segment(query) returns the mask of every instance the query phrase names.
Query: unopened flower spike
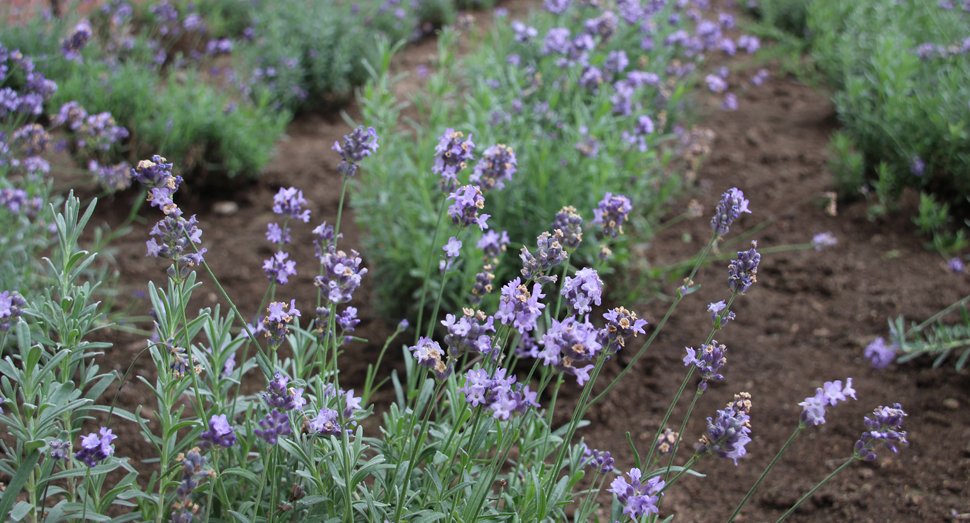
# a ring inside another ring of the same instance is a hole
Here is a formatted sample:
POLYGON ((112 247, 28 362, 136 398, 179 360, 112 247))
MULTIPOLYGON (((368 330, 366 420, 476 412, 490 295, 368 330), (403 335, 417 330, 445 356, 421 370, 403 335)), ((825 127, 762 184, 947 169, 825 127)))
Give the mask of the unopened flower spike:
POLYGON ((749 201, 745 199, 742 191, 736 188, 732 188, 723 194, 721 199, 717 205, 714 217, 712 218, 711 225, 713 232, 719 237, 727 234, 734 221, 743 213, 748 213, 752 212, 748 208, 749 201))

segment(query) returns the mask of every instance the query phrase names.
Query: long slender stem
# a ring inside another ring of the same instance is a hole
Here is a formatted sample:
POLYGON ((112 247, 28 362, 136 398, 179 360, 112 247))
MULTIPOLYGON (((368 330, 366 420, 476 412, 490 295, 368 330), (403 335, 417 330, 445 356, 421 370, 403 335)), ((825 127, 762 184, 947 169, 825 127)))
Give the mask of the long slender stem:
POLYGON ((431 247, 429 250, 425 273, 422 282, 421 298, 418 302, 418 319, 415 327, 416 331, 414 344, 416 345, 420 337, 424 308, 424 303, 427 291, 427 284, 431 276, 432 264, 435 257, 435 248, 442 223, 447 200, 443 196, 437 216, 437 223, 432 238, 431 247))
POLYGON ((800 424, 798 428, 794 431, 787 441, 775 456, 749 491, 729 518, 726 523, 730 523, 734 520, 751 497, 781 456, 787 449, 802 430, 805 428, 800 424))
MULTIPOLYGON (((699 397, 703 394, 702 390, 698 389, 693 398, 683 420, 679 434, 683 435, 685 433, 688 422, 693 409, 699 397)), ((679 436, 676 441, 668 463, 667 469, 664 473, 664 481, 666 481, 670 471, 680 443, 683 438, 679 436)))
POLYGON ((835 476, 854 462, 857 458, 853 456, 831 473, 801 498, 784 514, 775 523, 780 523, 793 513, 802 503, 810 497, 822 486, 835 476))
MULTIPOLYGON (((426 336, 430 338, 432 336, 437 316, 443 296, 447 281, 448 281, 450 272, 447 267, 447 261, 445 271, 442 277, 441 283, 436 301, 433 310, 432 314, 430 317, 426 336)), ((459 229, 454 238, 458 239, 463 231, 463 227, 459 229)))
MULTIPOLYGON (((692 376, 694 371, 693 365, 689 370, 679 389, 667 411, 660 425, 658 432, 664 430, 676 404, 683 393, 692 376)), ((642 461, 643 471, 651 465, 656 446, 656 440, 651 443, 646 460, 642 461)))

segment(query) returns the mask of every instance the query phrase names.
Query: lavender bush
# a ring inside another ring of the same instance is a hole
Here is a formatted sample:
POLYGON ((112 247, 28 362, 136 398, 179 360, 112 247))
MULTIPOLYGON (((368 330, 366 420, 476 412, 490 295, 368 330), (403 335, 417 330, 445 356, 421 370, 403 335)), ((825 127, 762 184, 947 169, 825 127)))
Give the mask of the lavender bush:
MULTIPOLYGON (((207 265, 204 233, 193 216, 186 216, 175 201, 182 179, 173 173, 174 162, 157 156, 138 162, 131 177, 149 189, 148 199, 159 220, 145 246, 165 282, 148 284, 154 331, 144 350, 159 371, 155 381, 138 378, 156 397, 154 426, 138 411, 128 414, 101 399, 116 376, 100 373, 94 359, 105 345, 87 341, 102 311, 90 298, 96 285, 77 279, 94 255, 78 249, 77 241, 96 204, 81 214, 78 200, 70 196, 55 220, 59 242, 48 265, 54 287, 30 303, 9 292, 0 293, 0 345, 12 340, 15 353, 1 362, 3 422, 17 445, 6 447, 0 467, 12 479, 0 499, 0 511, 27 521, 95 520, 100 521, 333 521, 498 520, 513 515, 527 521, 589 520, 602 496, 613 494, 610 521, 658 520, 666 491, 707 458, 743 459, 757 425, 751 395, 741 392, 711 418, 696 443, 683 441, 690 413, 709 380, 729 380, 728 349, 713 338, 733 317, 732 304, 752 292, 762 256, 755 247, 741 252, 725 269, 724 302, 713 308, 713 324, 698 350, 687 348, 685 377, 657 435, 623 476, 608 452, 575 440, 590 408, 608 394, 646 352, 674 310, 697 289, 685 283, 662 320, 648 320, 621 306, 590 315, 604 288, 597 269, 563 265, 562 228, 541 237, 537 250, 522 249, 522 276, 503 285, 497 307, 439 315, 441 284, 424 335, 402 346, 406 375, 390 374, 397 398, 383 414, 380 434, 367 434, 360 422, 374 414, 370 399, 379 358, 361 390, 341 380, 339 361, 356 325, 355 291, 367 273, 357 252, 342 249, 339 222, 310 229, 313 218, 298 188, 282 188, 273 200, 280 222, 266 234, 281 255, 292 240, 312 235, 319 245, 319 296, 315 310, 285 298, 288 283, 267 269, 267 292, 258 308, 266 312, 248 324, 207 265), (120 423, 136 423, 159 459, 159 470, 140 484, 112 430, 120 423), (202 285, 214 286, 230 307, 187 311, 191 295, 202 285), (560 388, 577 388, 581 396, 565 426, 551 424, 560 388), (690 405, 677 433, 667 424, 688 385, 694 385, 690 405), (618 351, 633 352, 615 379, 594 389, 606 365, 616 365, 618 351), (240 394, 241 382, 257 367, 265 379, 265 393, 240 394), (82 421, 96 415, 103 424, 94 431, 83 431, 82 421), (680 449, 691 454, 685 466, 672 466, 680 449), (431 337, 438 323, 448 332, 443 338, 431 337), (581 483, 590 466, 593 482, 581 483)), ((901 406, 877 407, 843 468, 858 460, 872 460, 879 445, 893 451, 906 442, 901 406)), ((461 185, 451 193, 454 240, 468 230, 487 229, 488 199, 477 186, 461 185)), ((826 383, 804 402, 794 435, 825 422, 826 409, 856 395, 850 379, 826 383)), ((381 139, 356 140, 369 132, 362 128, 335 146, 350 173, 365 177, 384 150, 368 159, 381 139)), ((731 221, 719 213, 712 221, 712 236, 691 271, 691 278, 713 245, 730 233, 731 221)), ((607 196, 599 228, 619 227, 623 196, 607 196)), ((748 209, 743 193, 735 188, 725 192, 720 208, 748 209)), ((455 151, 471 150, 468 137, 445 133, 455 151)), ((436 255, 446 267, 453 255, 446 248, 436 255)), ((471 174, 467 169, 454 171, 459 185, 471 174)), ((403 321, 384 349, 410 326, 403 321)), ((444 283, 452 273, 446 268, 439 278, 444 283)))

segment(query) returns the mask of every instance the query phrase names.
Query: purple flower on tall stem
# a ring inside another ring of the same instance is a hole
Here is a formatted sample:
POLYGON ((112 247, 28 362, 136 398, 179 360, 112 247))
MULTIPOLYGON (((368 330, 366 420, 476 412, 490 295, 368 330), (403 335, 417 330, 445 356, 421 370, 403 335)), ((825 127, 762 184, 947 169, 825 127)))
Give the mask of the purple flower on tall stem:
POLYGON ((127 188, 131 185, 131 166, 125 161, 115 165, 101 165, 95 160, 90 160, 88 167, 96 182, 109 191, 114 192, 121 191, 127 188))
POLYGON ((511 243, 506 230, 500 234, 493 230, 489 230, 483 234, 481 238, 477 243, 476 247, 482 250, 486 259, 497 259, 506 249, 506 245, 511 243))
POLYGON ((873 368, 880 369, 887 367, 894 361, 896 352, 899 347, 896 343, 887 346, 885 339, 881 337, 878 337, 864 349, 864 357, 870 360, 873 368))
POLYGON ((63 56, 69 61, 83 61, 80 52, 93 35, 90 24, 87 20, 81 20, 75 27, 72 33, 69 37, 62 40, 61 45, 61 51, 63 56))
POLYGON ((342 160, 337 170, 346 177, 353 177, 357 172, 359 168, 359 162, 365 158, 371 156, 379 147, 377 134, 373 127, 358 126, 351 134, 344 136, 344 146, 340 145, 339 141, 334 143, 332 149, 342 156, 342 160))
POLYGON ((339 413, 335 410, 328 408, 321 408, 318 412, 317 416, 308 421, 308 426, 311 431, 316 434, 325 436, 329 435, 338 436, 342 434, 342 427, 339 422, 339 413))
POLYGON ((727 325, 730 321, 735 319, 735 314, 733 311, 729 311, 727 315, 722 317, 719 313, 727 307, 724 300, 718 302, 709 304, 708 309, 711 314, 712 322, 720 328, 722 328, 727 325), (718 320, 720 317, 720 324, 718 324, 718 320))
POLYGON ((623 513, 629 516, 635 521, 639 521, 644 514, 658 513, 658 505, 665 483, 660 476, 656 476, 641 484, 642 475, 639 469, 635 468, 628 471, 629 482, 621 476, 614 479, 608 491, 616 495, 618 501, 624 505, 623 513))
POLYGON ((723 194, 717 206, 715 215, 712 219, 711 224, 713 232, 719 236, 727 234, 731 225, 743 213, 748 213, 752 212, 748 208, 749 201, 744 198, 743 192, 736 188, 732 188, 723 194))
POLYGON ((689 366, 693 364, 698 371, 702 378, 702 382, 697 386, 700 391, 706 390, 708 381, 718 381, 723 379, 723 375, 719 374, 720 369, 726 362, 725 354, 727 350, 725 345, 719 344, 716 340, 712 340, 709 344, 703 345, 699 351, 696 351, 691 347, 686 348, 687 354, 683 359, 685 366, 689 366))
POLYGON ((443 246, 447 259, 456 258, 459 256, 461 247, 462 247, 462 242, 454 237, 451 237, 447 243, 443 246))
POLYGON ((596 449, 591 449, 584 443, 582 444, 583 452, 583 457, 580 462, 583 466, 590 466, 602 473, 612 472, 614 460, 608 451, 602 452, 596 449))
POLYGON ((512 177, 517 171, 517 160, 512 148, 502 144, 498 144, 486 149, 469 178, 470 183, 479 186, 483 193, 493 189, 500 189, 504 188, 505 181, 511 181, 512 177))
POLYGON ((350 301, 353 293, 360 284, 363 275, 367 274, 368 269, 360 267, 362 261, 357 252, 352 249, 349 256, 344 251, 339 250, 332 252, 326 252, 321 257, 321 263, 323 271, 322 275, 316 277, 314 281, 315 286, 320 290, 321 295, 328 303, 337 304, 345 303, 350 301))
POLYGON ((467 185, 457 189, 449 195, 448 199, 455 201, 449 207, 447 212, 454 225, 460 228, 464 228, 474 224, 484 231, 487 227, 486 220, 491 216, 487 214, 478 215, 478 211, 484 208, 484 198, 479 187, 472 185, 467 185))
POLYGON ((111 430, 104 427, 99 429, 99 434, 91 433, 81 439, 81 450, 77 452, 74 456, 76 460, 84 462, 89 467, 93 467, 102 461, 114 454, 114 449, 111 445, 111 442, 118 437, 113 435, 111 430))
POLYGON ((266 237, 268 241, 274 244, 287 244, 291 242, 290 228, 288 227, 283 228, 277 223, 273 222, 268 224, 267 228, 266 237))
POLYGON ((146 256, 151 256, 169 259, 175 263, 166 270, 170 278, 185 278, 193 267, 200 265, 204 262, 203 256, 208 250, 203 247, 196 252, 191 243, 200 244, 202 231, 196 226, 197 221, 194 215, 188 219, 183 218, 176 206, 173 212, 157 223, 150 232, 152 236, 157 236, 161 241, 152 238, 146 242, 147 252, 146 256), (176 264, 180 268, 176 271, 176 264))
POLYGON ((757 281, 756 277, 761 256, 757 251, 757 242, 753 240, 751 249, 747 251, 738 251, 737 258, 730 263, 728 268, 729 276, 728 281, 730 289, 743 295, 749 289, 751 285, 757 281))
POLYGON ((537 354, 545 366, 553 366, 556 370, 575 376, 579 385, 583 385, 589 378, 589 373, 594 366, 577 367, 576 363, 594 360, 601 353, 603 349, 598 330, 588 320, 580 322, 573 315, 560 322, 554 319, 551 327, 542 337, 540 343, 545 348, 537 354))
POLYGON ((639 334, 645 334, 643 327, 649 323, 646 320, 638 319, 636 313, 628 310, 623 307, 618 307, 608 311, 602 315, 607 322, 607 326, 599 333, 603 339, 603 343, 610 355, 625 347, 625 341, 631 337, 635 337, 639 334))
POLYGON ((524 245, 520 252, 520 258, 524 264, 520 272, 526 280, 534 280, 540 283, 553 282, 557 281, 558 276, 545 276, 546 272, 566 260, 568 254, 559 242, 563 235, 562 230, 557 230, 555 234, 544 232, 537 237, 537 248, 535 257, 524 245))
POLYGON ((622 226, 632 210, 632 205, 630 201, 627 197, 620 195, 614 195, 608 192, 595 210, 593 224, 602 226, 604 236, 615 238, 620 234, 623 234, 622 226))
POLYGON ((58 461, 65 460, 67 459, 71 449, 71 443, 68 441, 64 441, 58 438, 52 441, 49 445, 50 450, 49 455, 53 460, 58 461))
POLYGON ((817 388, 815 396, 806 398, 803 402, 799 403, 803 408, 800 418, 800 423, 803 427, 820 425, 825 423, 825 406, 834 406, 840 401, 847 401, 847 396, 857 400, 855 395, 856 391, 852 387, 852 378, 848 378, 845 386, 843 389, 841 380, 824 383, 823 387, 817 388))
POLYGON ((304 389, 300 388, 296 389, 292 387, 288 387, 289 378, 285 376, 280 372, 276 371, 272 380, 270 380, 267 391, 262 396, 267 405, 275 409, 279 409, 284 412, 292 410, 300 410, 307 402, 303 395, 304 389))
POLYGON ((266 441, 270 445, 276 445, 280 436, 291 434, 292 432, 289 419, 287 415, 279 412, 276 408, 269 412, 264 419, 258 421, 261 429, 254 429, 255 434, 266 441))
POLYGON ((546 295, 541 293, 541 284, 535 282, 531 294, 526 285, 522 284, 520 278, 516 278, 502 287, 502 295, 499 302, 499 309, 495 316, 503 325, 511 324, 521 333, 532 331, 535 327, 542 310, 546 306, 539 301, 546 295))
POLYGON ((233 427, 229 423, 225 414, 220 415, 215 415, 211 416, 209 424, 210 428, 200 434, 200 438, 203 442, 202 445, 203 449, 218 447, 229 448, 235 444, 236 438, 233 427))
POLYGON ((310 210, 301 208, 307 204, 307 200, 303 196, 302 190, 297 190, 294 186, 286 189, 280 188, 279 192, 274 196, 274 201, 273 212, 277 214, 300 220, 307 224, 310 217, 310 210))
POLYGON ((965 266, 961 258, 957 257, 952 257, 947 263, 948 269, 955 273, 963 273, 965 266))
POLYGON ((680 434, 670 429, 671 428, 666 428, 658 437, 655 447, 660 456, 666 455, 673 451, 680 434))
POLYGON ((543 0, 543 7, 548 11, 553 14, 561 14, 566 11, 570 5, 571 0, 543 0))
POLYGON ((290 276, 296 276, 295 261, 286 259, 290 256, 285 252, 279 251, 272 257, 264 261, 263 268, 269 280, 278 284, 283 285, 287 284, 290 276))
POLYGON ((451 362, 445 360, 445 355, 438 343, 426 337, 420 337, 418 343, 414 346, 408 348, 417 360, 419 365, 432 369, 439 380, 443 380, 450 376, 453 370, 451 362))
POLYGON ((582 217, 577 213, 575 208, 571 206, 565 206, 557 213, 553 222, 552 221, 551 229, 556 236, 560 238, 559 242, 566 250, 576 250, 582 241, 582 217), (561 234, 557 233, 558 230, 561 234))
POLYGON ((486 316, 483 312, 465 308, 463 317, 459 318, 452 314, 447 314, 445 320, 440 323, 447 328, 448 333, 443 340, 448 348, 448 355, 456 359, 465 353, 480 354, 490 354, 492 350, 492 337, 488 333, 495 333, 493 316, 486 316))
POLYGON ((871 461, 878 457, 871 448, 875 445, 881 443, 894 453, 898 452, 896 445, 901 444, 908 444, 906 431, 901 430, 903 418, 907 416, 898 402, 891 407, 881 406, 873 410, 873 418, 866 416, 864 419, 867 430, 855 444, 855 457, 860 460, 871 461))
POLYGON ((516 376, 506 376, 507 370, 499 367, 490 378, 484 369, 470 370, 465 374, 465 386, 457 390, 466 395, 466 401, 474 407, 484 406, 491 410, 494 419, 508 420, 513 412, 524 413, 528 407, 538 407, 537 398, 537 392, 529 391, 529 386, 516 383, 516 376))
POLYGON ((335 229, 333 225, 328 225, 325 221, 311 232, 316 236, 314 243, 316 256, 322 259, 324 253, 333 253, 336 249, 336 241, 343 237, 342 233, 335 235, 335 229))
POLYGON ((830 232, 825 232, 814 235, 811 243, 815 251, 820 251, 827 247, 835 246, 838 242, 838 239, 830 232))
POLYGON ((560 294, 565 297, 571 315, 582 315, 591 311, 593 303, 598 306, 601 302, 603 281, 599 278, 596 270, 588 267, 578 270, 574 277, 565 276, 560 294))
POLYGON ((265 331, 265 336, 271 339, 273 348, 279 346, 288 331, 288 327, 294 317, 301 317, 301 313, 295 306, 295 299, 291 300, 289 311, 285 310, 286 304, 283 302, 272 302, 267 309, 268 314, 262 321, 265 331))
POLYGON ((473 152, 475 145, 471 140, 471 134, 466 140, 462 132, 448 128, 440 138, 435 150, 436 154, 432 171, 441 176, 443 191, 447 193, 453 192, 458 187, 457 174, 466 167, 468 162, 473 159, 473 152))
POLYGON ((718 410, 715 418, 707 417, 708 422, 706 434, 702 437, 697 447, 697 454, 702 455, 716 455, 723 458, 733 459, 736 465, 738 460, 746 454, 745 445, 751 441, 749 434, 751 433, 749 412, 751 407, 750 394, 741 392, 724 410, 718 410))

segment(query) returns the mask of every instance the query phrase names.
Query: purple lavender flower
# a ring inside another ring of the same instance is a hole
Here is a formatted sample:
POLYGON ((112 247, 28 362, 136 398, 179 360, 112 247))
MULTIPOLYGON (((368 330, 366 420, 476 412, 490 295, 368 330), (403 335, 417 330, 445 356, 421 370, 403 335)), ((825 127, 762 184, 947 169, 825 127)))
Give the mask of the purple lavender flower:
POLYGON ((286 252, 278 251, 271 259, 264 260, 263 269, 269 281, 282 285, 287 284, 290 276, 296 276, 295 261, 286 259, 290 256, 286 252))
POLYGON ((516 20, 511 22, 511 27, 513 31, 514 39, 519 42, 527 43, 537 36, 538 32, 534 27, 528 26, 520 21, 516 20))
POLYGON ((601 340, 609 355, 625 347, 625 341, 631 337, 635 337, 639 334, 645 334, 643 327, 649 323, 646 320, 638 319, 636 313, 628 310, 623 307, 618 307, 605 312, 603 317, 607 322, 606 327, 600 331, 601 340))
POLYGON ((718 410, 715 418, 708 417, 707 431, 697 446, 697 454, 702 455, 716 455, 722 458, 733 459, 736 465, 739 458, 743 457, 746 453, 745 445, 751 441, 749 434, 751 433, 749 412, 751 404, 749 393, 741 393, 723 410, 718 410))
POLYGON ((594 158, 598 156, 599 144, 595 137, 585 135, 585 127, 580 129, 583 137, 579 142, 575 143, 574 148, 587 158, 594 158))
POLYGON ((453 370, 451 362, 444 360, 444 354, 438 343, 426 337, 420 337, 418 343, 414 346, 408 348, 417 360, 419 365, 432 369, 439 380, 443 380, 450 376, 453 370))
POLYGON ((517 384, 515 375, 506 377, 507 370, 499 367, 490 378, 484 369, 470 370, 465 377, 465 386, 458 390, 466 395, 466 401, 475 407, 484 406, 491 410, 494 419, 508 420, 514 412, 524 413, 528 407, 538 407, 537 398, 537 392, 530 391, 528 386, 517 384))
POLYGON ((473 284, 471 301, 474 305, 482 302, 482 296, 491 292, 493 288, 492 282, 495 277, 493 265, 487 263, 483 265, 482 271, 476 274, 475 279, 475 283, 473 284))
POLYGON ((481 159, 475 167, 469 178, 471 184, 478 185, 483 193, 493 189, 503 189, 505 181, 511 181, 512 177, 517 171, 517 160, 512 148, 502 144, 497 144, 485 150, 481 159))
POLYGON ((752 84, 757 85, 761 85, 768 80, 770 74, 768 70, 761 68, 763 69, 759 69, 755 75, 751 77, 752 84))
POLYGON ((53 116, 52 121, 52 126, 58 126, 66 124, 71 131, 78 131, 84 123, 88 115, 85 109, 76 101, 71 101, 62 105, 57 115, 53 116))
POLYGON ((924 174, 926 165, 919 155, 914 155, 909 164, 910 172, 914 175, 921 178, 924 174))
POLYGON ((595 366, 591 364, 584 367, 577 367, 576 363, 594 360, 603 351, 603 345, 600 340, 599 332, 592 323, 587 320, 580 322, 573 315, 560 322, 554 319, 550 328, 542 337, 540 343, 545 348, 537 354, 542 359, 545 366, 552 366, 558 371, 575 376, 578 384, 582 386, 589 378, 589 373, 595 366))
POLYGON ((300 410, 308 401, 303 398, 304 388, 297 388, 287 387, 289 380, 290 379, 277 370, 274 374, 274 379, 270 380, 267 391, 262 396, 268 406, 286 412, 292 410, 300 410))
POLYGON ((711 314, 712 321, 718 328, 722 328, 727 325, 730 321, 735 319, 735 314, 733 311, 729 311, 727 315, 722 317, 720 312, 726 308, 725 300, 718 302, 709 304, 708 309, 711 314))
POLYGON ((530 333, 525 333, 520 336, 518 345, 514 349, 514 356, 521 358, 537 358, 540 350, 539 345, 530 333))
POLYGON ((322 260, 324 252, 331 253, 336 252, 336 241, 343 237, 342 233, 335 236, 335 230, 333 226, 324 222, 312 231, 315 236, 314 243, 316 256, 322 260))
POLYGON ((553 28, 548 31, 543 41, 543 46, 541 50, 542 55, 556 54, 565 55, 569 53, 570 45, 570 38, 571 34, 569 29, 563 28, 553 28))
POLYGON ((892 363, 895 358, 895 354, 899 347, 896 343, 887 346, 884 338, 878 337, 864 349, 864 357, 870 360, 873 368, 878 369, 886 368, 892 363))
POLYGON ((754 54, 760 47, 760 40, 755 36, 745 35, 741 35, 738 39, 737 43, 738 47, 744 48, 748 54, 754 54))
POLYGON ((545 295, 541 293, 541 284, 535 282, 531 294, 526 285, 521 284, 521 278, 516 278, 502 287, 502 295, 499 302, 499 310, 494 317, 504 325, 511 323, 515 329, 522 333, 532 331, 535 327, 542 310, 546 305, 539 302, 545 295))
POLYGON ((582 315, 592 311, 592 304, 601 305, 602 288, 603 282, 598 276, 597 271, 591 268, 584 268, 577 271, 575 277, 566 276, 560 293, 565 296, 569 310, 569 315, 582 315))
POLYGON ((227 38, 210 40, 208 40, 205 51, 207 55, 214 56, 231 53, 233 49, 233 42, 227 38))
POLYGON ((800 423, 803 427, 820 425, 825 423, 825 406, 834 406, 840 401, 847 401, 847 396, 857 399, 855 395, 856 391, 852 387, 852 378, 848 378, 845 386, 843 389, 841 380, 837 380, 833 382, 826 382, 822 387, 817 389, 816 393, 813 397, 809 397, 799 404, 804 408, 800 416, 800 423))
POLYGON ((271 302, 267 309, 267 315, 262 321, 265 331, 265 337, 270 338, 273 348, 278 347, 288 332, 288 326, 292 321, 294 317, 301 317, 301 313, 295 306, 295 299, 291 300, 289 311, 285 310, 286 304, 283 302, 271 302))
POLYGON ((604 236, 614 238, 623 233, 622 227, 624 222, 628 217, 632 209, 632 205, 630 201, 627 197, 620 195, 615 196, 611 193, 607 192, 604 198, 599 203, 598 208, 594 210, 594 216, 593 225, 602 225, 604 236))
POLYGON ((894 453, 898 452, 896 445, 901 444, 908 444, 906 431, 901 431, 901 425, 906 414, 899 403, 895 403, 892 408, 881 406, 873 410, 873 418, 864 417, 867 430, 855 444, 855 457, 860 460, 871 461, 877 458, 876 454, 871 450, 873 446, 880 443, 894 453))
POLYGON ((182 479, 176 490, 176 500, 173 504, 173 511, 170 522, 175 523, 190 523, 194 518, 199 507, 191 501, 191 495, 199 487, 199 481, 195 477, 208 477, 214 473, 204 469, 206 458, 202 456, 200 448, 196 447, 184 455, 180 454, 177 458, 182 461, 182 479))
POLYGON ((215 415, 211 416, 209 424, 209 430, 205 431, 200 434, 200 438, 203 442, 201 448, 206 449, 213 448, 217 446, 224 448, 229 448, 235 445, 236 437, 233 427, 229 423, 225 414, 220 415, 215 415))
POLYGON ((733 93, 726 93, 723 101, 721 105, 722 110, 730 111, 734 111, 738 109, 738 103, 736 95, 733 93))
POLYGON ((673 451, 679 437, 679 433, 675 432, 667 427, 658 437, 655 447, 660 456, 666 455, 673 451))
POLYGON ((62 40, 61 45, 61 51, 66 60, 71 61, 83 61, 80 52, 93 35, 90 24, 87 20, 81 20, 75 27, 72 33, 69 37, 62 40))
POLYGON ((747 251, 738 251, 737 255, 737 259, 732 261, 729 265, 728 270, 729 275, 728 280, 729 286, 732 291, 744 294, 757 279, 756 278, 761 256, 757 251, 757 242, 753 240, 751 249, 747 251))
POLYGON ((11 137, 10 145, 22 149, 25 155, 29 156, 40 155, 46 150, 51 140, 51 136, 38 124, 27 124, 14 132, 11 137))
POLYGON ((491 259, 497 259, 506 249, 506 245, 510 243, 507 231, 504 231, 500 234, 493 230, 488 230, 477 243, 476 247, 482 250, 486 258, 491 259))
POLYGON ((455 237, 451 237, 447 243, 443 247, 447 258, 451 259, 459 257, 461 246, 462 248, 462 242, 455 237))
POLYGON ((958 257, 953 257, 947 262, 947 266, 952 272, 957 273, 962 273, 965 267, 963 261, 958 257))
POLYGON ((543 0, 543 7, 548 11, 553 14, 561 14, 567 10, 570 5, 571 0, 543 0))
POLYGON ((31 198, 26 190, 9 188, 7 189, 0 189, 0 207, 5 207, 13 214, 19 214, 22 212, 28 216, 33 216, 40 211, 43 205, 43 200, 39 197, 31 198))
POLYGON ((352 177, 356 174, 359 168, 359 162, 365 158, 370 156, 379 148, 377 135, 374 127, 367 127, 359 126, 348 136, 344 135, 344 144, 341 148, 340 142, 335 142, 332 149, 342 156, 342 162, 338 167, 338 171, 345 176, 352 177))
MULTIPOLYGON (((332 332, 329 328, 330 309, 327 307, 318 307, 316 310, 317 316, 314 320, 315 328, 319 341, 325 344, 331 339, 332 332)), ((339 326, 343 335, 354 332, 355 328, 360 322, 357 316, 358 309, 354 307, 346 307, 335 319, 337 326, 339 326)), ((339 344, 342 345, 349 342, 352 338, 348 336, 344 336, 339 340, 339 344)))
POLYGON ((486 220, 491 216, 487 214, 478 215, 478 211, 484 207, 484 198, 481 191, 477 186, 471 185, 467 185, 457 189, 449 195, 448 199, 455 201, 449 207, 447 211, 452 220, 453 224, 461 229, 473 225, 477 225, 483 232, 487 227, 486 220))
POLYGON ((493 316, 486 316, 483 312, 470 309, 463 309, 464 314, 460 319, 452 314, 447 314, 445 320, 440 323, 446 327, 448 333, 444 339, 450 357, 457 358, 467 353, 486 355, 492 353, 492 337, 487 333, 495 331, 493 316))
POLYGON ((315 286, 320 289, 320 293, 327 302, 335 304, 342 304, 350 301, 353 293, 360 284, 362 278, 369 270, 360 267, 362 261, 357 252, 352 249, 349 257, 344 251, 338 250, 333 252, 326 252, 321 257, 321 263, 323 270, 322 275, 316 277, 314 281, 315 286))
POLYGON ((717 236, 722 236, 728 233, 730 227, 737 218, 744 212, 750 213, 751 212, 748 208, 749 201, 745 199, 742 191, 736 188, 732 188, 723 194, 717 206, 715 214, 711 222, 712 229, 717 236))
POLYGON ((274 409, 258 422, 262 429, 254 429, 255 434, 266 441, 270 445, 274 445, 278 442, 278 438, 284 435, 288 435, 292 433, 289 419, 287 415, 279 412, 277 409, 274 409))
POLYGON ((712 92, 719 93, 723 92, 728 88, 728 84, 722 77, 718 75, 710 74, 705 77, 705 82, 707 83, 708 89, 712 92))
POLYGON ((533 280, 540 283, 553 282, 557 280, 558 276, 545 276, 544 274, 554 267, 563 262, 568 257, 568 253, 564 250, 559 242, 563 235, 562 231, 557 230, 555 234, 544 232, 537 237, 537 250, 534 257, 525 245, 520 252, 520 258, 524 264, 520 272, 526 280, 533 280))
POLYGON ((114 454, 114 449, 111 445, 111 442, 118 437, 113 435, 111 429, 101 427, 98 434, 91 433, 81 439, 81 450, 77 452, 74 456, 76 460, 84 462, 89 467, 93 467, 114 454))
POLYGON ((685 366, 694 365, 698 371, 702 378, 702 382, 698 385, 698 390, 706 390, 708 381, 718 381, 723 379, 723 375, 719 374, 720 370, 726 362, 725 354, 727 350, 725 345, 719 343, 715 340, 708 344, 703 345, 699 351, 695 351, 691 346, 686 348, 687 354, 683 359, 685 366))
POLYGON ((50 442, 49 446, 50 450, 49 455, 55 462, 67 459, 71 449, 71 443, 68 441, 64 441, 58 438, 50 442))
POLYGON ((580 463, 585 466, 590 466, 602 473, 612 472, 614 460, 608 451, 602 452, 596 449, 590 449, 584 442, 581 446, 583 449, 583 458, 581 458, 580 463))
POLYGON ((590 90, 594 93, 597 93, 599 85, 605 81, 603 73, 599 68, 589 65, 584 66, 578 82, 580 86, 590 90))
POLYGON ((838 242, 838 239, 830 232, 825 232, 814 235, 811 243, 815 251, 820 251, 827 247, 835 246, 838 242))
POLYGON ((629 515, 634 521, 639 521, 644 514, 658 513, 658 505, 665 483, 659 476, 655 476, 644 483, 641 483, 641 472, 637 467, 628 471, 629 482, 621 476, 614 479, 608 491, 616 495, 618 501, 625 506, 622 513, 629 515))
POLYGON ((328 408, 321 408, 318 412, 317 416, 308 421, 308 426, 311 431, 318 435, 327 436, 329 435, 338 436, 344 432, 339 422, 339 413, 335 410, 328 408))
POLYGON ((436 154, 432 171, 441 176, 442 188, 446 193, 455 191, 458 186, 457 174, 466 167, 468 162, 473 159, 473 152, 475 145, 472 141, 472 134, 464 140, 464 134, 449 127, 440 138, 435 150, 436 154))
POLYGON ((310 209, 301 209, 307 204, 307 200, 303 196, 302 190, 298 191, 294 186, 287 189, 280 188, 279 192, 274 196, 273 212, 277 214, 291 218, 298 219, 306 223, 310 220, 310 209))
POLYGON ((608 40, 616 31, 619 25, 619 20, 616 14, 611 11, 607 10, 599 16, 595 18, 584 21, 584 28, 589 36, 598 36, 604 41, 608 40))
POLYGON ((268 224, 266 235, 268 241, 274 244, 286 244, 290 243, 291 239, 290 233, 291 229, 289 227, 281 228, 278 223, 273 222, 268 224))
POLYGON ((580 244, 582 240, 582 217, 577 213, 575 208, 571 206, 564 206, 556 215, 551 227, 554 235, 559 238, 559 242, 566 250, 575 250, 580 244))
POLYGON ((20 318, 23 313, 23 309, 27 307, 27 302, 18 291, 3 291, 0 295, 0 331, 8 332, 13 324, 20 318))
POLYGON ((204 262, 203 256, 207 250, 203 247, 196 252, 191 243, 201 243, 201 237, 202 231, 196 226, 198 222, 194 215, 187 220, 181 216, 181 212, 171 202, 169 209, 174 208, 173 212, 155 224, 150 234, 161 238, 160 243, 153 237, 146 242, 147 252, 146 256, 152 256, 168 259, 174 262, 166 271, 171 278, 185 278, 193 267, 200 265, 204 262))
POLYGON ((131 174, 131 166, 126 161, 115 165, 101 165, 95 160, 90 160, 88 167, 94 178, 99 184, 107 190, 113 192, 121 191, 129 187, 132 181, 131 174))

